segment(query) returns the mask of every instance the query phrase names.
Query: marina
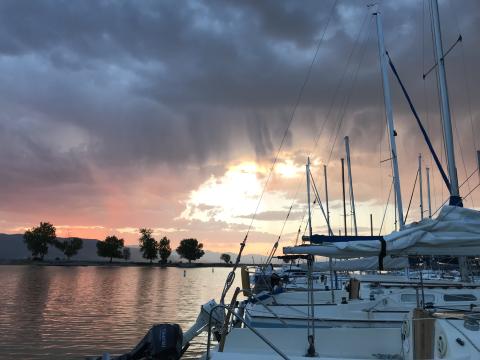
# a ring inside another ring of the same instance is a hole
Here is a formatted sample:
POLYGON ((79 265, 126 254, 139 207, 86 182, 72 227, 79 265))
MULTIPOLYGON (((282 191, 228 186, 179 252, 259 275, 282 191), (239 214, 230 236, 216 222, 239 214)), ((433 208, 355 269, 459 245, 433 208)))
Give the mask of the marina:
MULTIPOLYGON (((87 194, 100 193, 98 203, 81 198, 82 180, 51 185, 52 192, 71 187, 65 199, 75 197, 71 218, 61 195, 50 196, 60 202, 48 208, 58 225, 42 220, 38 226, 17 219, 19 211, 0 210, 1 245, 9 255, 1 256, 2 295, 0 299, 0 359, 170 360, 365 359, 416 360, 431 359, 480 360, 480 212, 478 206, 480 179, 480 152, 475 131, 479 123, 470 98, 474 96, 465 64, 473 50, 463 43, 480 20, 452 1, 422 0, 417 4, 369 3, 334 0, 320 6, 318 18, 297 4, 286 1, 273 4, 209 4, 202 2, 131 7, 140 11, 131 18, 120 18, 147 33, 124 60, 130 66, 110 65, 106 74, 121 74, 115 84, 142 99, 114 103, 122 111, 113 118, 130 122, 128 126, 108 126, 120 148, 84 133, 64 128, 57 145, 76 167, 88 169, 84 182, 92 183, 87 194), (176 40, 140 57, 153 33, 176 40), (227 66, 242 55, 240 39, 247 39, 257 49, 245 55, 244 67, 227 66), (160 20, 191 25, 189 36, 181 26, 172 26, 150 33, 160 20), (253 65, 269 52, 270 65, 260 74, 253 65), (255 83, 262 89, 268 82, 269 100, 260 105, 255 83), (292 100, 284 100, 294 77, 301 80, 292 100), (222 42, 214 61, 201 51, 222 42), (276 83, 283 67, 294 74, 276 83), (252 33, 264 33, 268 41, 253 41, 252 33), (197 49, 189 56, 172 56, 190 48, 197 49), (461 62, 464 77, 461 81, 454 65, 461 62), (173 136, 168 132, 181 123, 183 127, 173 136), (251 22, 241 32, 241 22, 251 22), (245 151, 249 139, 253 152, 245 151), (212 75, 204 77, 212 63, 212 75)), ((104 30, 94 31, 107 43, 120 40, 104 30)), ((69 55, 63 53, 53 61, 68 62, 69 55)))

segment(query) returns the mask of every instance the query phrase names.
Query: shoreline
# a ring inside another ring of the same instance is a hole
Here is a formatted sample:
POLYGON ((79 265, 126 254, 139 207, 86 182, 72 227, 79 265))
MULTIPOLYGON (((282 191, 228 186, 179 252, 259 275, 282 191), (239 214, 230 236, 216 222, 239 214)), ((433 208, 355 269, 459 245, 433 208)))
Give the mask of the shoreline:
MULTIPOLYGON (((182 262, 174 263, 161 264, 157 262, 149 263, 150 262, 116 261, 111 262, 107 261, 100 261, 64 260, 50 260, 36 261, 24 259, 16 259, 12 260, 0 259, 0 266, 5 265, 25 265, 48 266, 62 266, 66 267, 83 266, 104 266, 127 267, 154 267, 163 268, 170 267, 189 268, 212 267, 227 267, 225 268, 233 267, 233 264, 217 263, 180 263, 182 262)), ((240 265, 253 266, 253 264, 242 264, 240 265)))

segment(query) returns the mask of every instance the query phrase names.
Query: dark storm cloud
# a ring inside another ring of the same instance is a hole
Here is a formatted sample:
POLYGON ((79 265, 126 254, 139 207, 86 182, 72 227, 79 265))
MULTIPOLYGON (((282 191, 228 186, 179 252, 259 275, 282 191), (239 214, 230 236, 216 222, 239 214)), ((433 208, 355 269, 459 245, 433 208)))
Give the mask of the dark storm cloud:
MULTIPOLYGON (((0 100, 3 150, 0 155, 3 171, 7 173, 0 181, 13 184, 80 181, 89 182, 89 164, 95 163, 104 169, 162 163, 172 167, 193 164, 204 165, 210 160, 227 162, 240 152, 265 157, 275 151, 282 136, 315 48, 324 30, 333 1, 224 1, 35 1, 1 1, 0 6, 0 100), (20 181, 14 177, 33 169, 34 176, 20 181)), ((333 133, 341 121, 345 123, 340 132, 340 141, 345 132, 357 137, 358 150, 372 151, 371 130, 382 133, 381 91, 378 70, 375 30, 364 1, 339 0, 335 9, 299 108, 294 126, 287 139, 287 146, 295 146, 295 126, 316 130, 330 106, 334 92, 351 54, 351 60, 324 133, 324 146, 327 150, 334 138, 333 133), (351 52, 357 37, 360 44, 351 52)), ((424 92, 421 79, 422 61, 427 65, 432 63, 428 22, 422 27, 423 1, 389 1, 382 4, 387 46, 417 104, 422 102, 424 92), (422 35, 426 44, 422 57, 422 35)), ((479 7, 474 0, 462 2, 461 8, 451 1, 441 2, 445 44, 450 44, 461 30, 465 44, 451 55, 450 89, 460 95, 452 95, 452 108, 465 115, 459 119, 459 129, 464 132, 468 129, 467 104, 464 94, 462 52, 466 55, 466 69, 473 70, 480 57, 476 44, 480 28, 479 7)), ((419 139, 414 122, 399 126, 409 138, 419 139)), ((394 90, 396 111, 407 115, 407 110, 398 90, 394 90)), ((472 90, 479 83, 478 73, 468 74, 472 90)), ((472 110, 476 117, 478 98, 472 93, 472 110)), ((432 92, 430 110, 434 114, 435 104, 432 92)))

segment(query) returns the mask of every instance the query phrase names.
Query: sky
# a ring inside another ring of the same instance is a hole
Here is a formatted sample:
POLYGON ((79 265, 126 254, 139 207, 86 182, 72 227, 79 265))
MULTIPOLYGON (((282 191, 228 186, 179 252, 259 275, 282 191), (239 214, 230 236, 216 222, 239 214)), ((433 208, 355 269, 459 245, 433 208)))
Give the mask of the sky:
MULTIPOLYGON (((374 19, 366 1, 333 0, 277 1, 194 0, 190 1, 28 1, 0 1, 0 232, 20 233, 44 220, 55 224, 58 235, 101 239, 112 234, 123 237, 128 245, 138 244, 138 228, 153 228, 155 237, 169 236, 174 247, 183 238, 196 237, 208 250, 236 252, 248 230, 246 253, 266 253, 279 236, 283 245, 291 245, 304 233, 306 205, 305 164, 308 155, 320 197, 325 200, 324 164, 327 170, 331 222, 334 232, 343 231, 340 158, 345 157, 344 136, 350 136, 353 184, 359 233, 369 234, 371 213, 375 233, 388 233, 394 229, 394 207, 392 195, 386 208, 392 181, 374 19)), ((439 0, 444 47, 449 48, 461 34, 463 39, 446 57, 457 166, 463 196, 473 191, 464 201, 466 206, 478 208, 480 201, 475 150, 480 149, 480 75, 475 65, 479 63, 480 5, 476 0, 439 0)), ((423 79, 422 74, 434 64, 428 0, 404 1, 379 1, 383 20, 386 46, 445 165, 445 160, 435 71, 423 79)), ((426 167, 430 168, 432 213, 438 209, 448 194, 395 79, 390 76, 404 209, 412 198, 407 222, 420 220, 418 184, 412 195, 420 152, 423 156, 423 182, 426 216, 426 167)), ((318 206, 314 203, 312 224, 315 232, 325 232, 325 223, 318 206)), ((348 202, 348 232, 352 231, 351 209, 348 202)))

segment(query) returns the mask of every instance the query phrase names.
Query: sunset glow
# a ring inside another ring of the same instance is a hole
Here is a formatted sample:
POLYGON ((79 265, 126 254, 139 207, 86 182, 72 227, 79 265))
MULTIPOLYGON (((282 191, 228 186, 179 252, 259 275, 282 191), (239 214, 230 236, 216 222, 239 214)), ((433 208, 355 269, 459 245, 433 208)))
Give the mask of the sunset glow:
MULTIPOLYGON (((286 239, 294 239, 300 226, 304 232, 306 206, 305 163, 310 155, 312 174, 320 196, 325 199, 323 165, 327 165, 331 222, 335 232, 344 231, 340 159, 345 157, 344 135, 350 138, 354 194, 360 233, 369 234, 371 213, 376 234, 394 230, 394 206, 391 191, 391 166, 374 23, 363 20, 369 10, 362 1, 340 4, 312 64, 326 17, 325 4, 313 2, 313 10, 294 2, 288 6, 276 2, 260 5, 241 2, 203 2, 173 6, 166 2, 124 8, 114 2, 88 7, 68 2, 70 11, 43 1, 30 8, 19 3, 5 8, 4 44, 0 51, 2 116, 0 120, 0 233, 19 234, 45 220, 56 226, 58 235, 102 239, 111 234, 124 238, 128 245, 138 245, 138 228, 151 228, 156 238, 168 236, 174 246, 187 237, 199 238, 210 251, 234 251, 252 223, 247 253, 270 247, 282 230, 286 239), (138 21, 133 33, 118 24, 131 16, 138 21), (277 162, 266 185, 275 157, 277 162), (58 14, 63 15, 61 24, 57 24, 58 14), (92 19, 88 24, 78 19, 92 19)), ((474 85, 480 82, 479 72, 472 71, 480 61, 477 53, 478 3, 469 0, 458 9, 461 28, 446 16, 444 27, 446 44, 463 34, 462 51, 452 51, 447 66, 458 176, 465 205, 477 209, 480 204, 477 170, 480 100, 474 85)), ((418 77, 433 60, 430 37, 420 38, 428 26, 421 1, 383 3, 386 47, 395 53, 395 62, 446 170, 436 77, 418 77)), ((447 190, 401 92, 392 81, 392 99, 404 211, 412 199, 407 221, 420 219, 418 182, 414 189, 419 153, 423 155, 423 168, 430 167, 433 213, 446 200, 447 190)), ((315 202, 312 221, 315 231, 325 231, 325 220, 315 202)), ((351 232, 352 221, 347 180, 347 226, 351 232)), ((426 204, 426 176, 422 187, 426 204)))

